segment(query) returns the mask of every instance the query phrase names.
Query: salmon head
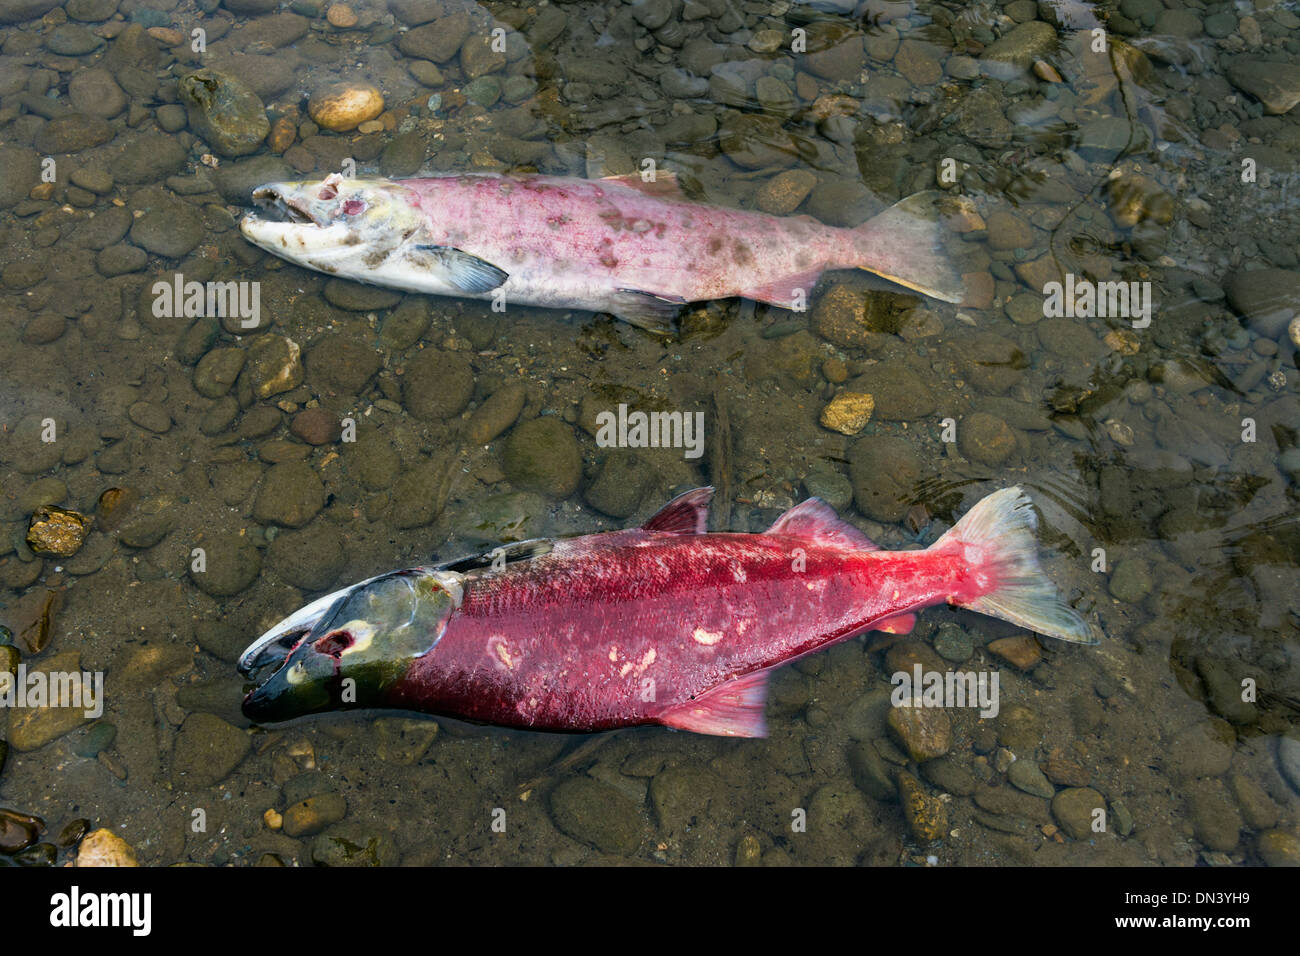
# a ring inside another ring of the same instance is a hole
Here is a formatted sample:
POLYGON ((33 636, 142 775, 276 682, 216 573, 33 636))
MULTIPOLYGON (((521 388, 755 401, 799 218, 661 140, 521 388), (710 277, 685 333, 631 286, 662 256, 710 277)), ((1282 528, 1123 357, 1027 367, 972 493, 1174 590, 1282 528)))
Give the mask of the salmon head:
POLYGON ((382 179, 346 178, 336 173, 321 181, 268 183, 254 189, 252 196, 256 209, 245 215, 240 224, 242 234, 252 243, 287 260, 327 273, 348 276, 365 275, 420 229, 422 219, 407 187, 382 179))
POLYGON ((451 571, 417 568, 380 575, 318 599, 276 624, 248 647, 239 659, 238 669, 256 683, 243 702, 243 713, 252 720, 276 722, 326 710, 383 705, 386 690, 405 675, 414 661, 432 649, 442 637, 449 619, 464 599, 463 576, 451 571))

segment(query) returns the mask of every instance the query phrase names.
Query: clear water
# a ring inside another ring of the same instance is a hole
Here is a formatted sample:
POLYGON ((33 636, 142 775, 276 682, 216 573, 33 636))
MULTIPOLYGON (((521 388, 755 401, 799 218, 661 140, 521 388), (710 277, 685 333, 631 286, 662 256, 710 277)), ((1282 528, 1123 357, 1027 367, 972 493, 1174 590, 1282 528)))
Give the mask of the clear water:
POLYGON ((43 818, 47 843, 72 819, 120 834, 145 864, 340 861, 342 841, 370 848, 351 861, 494 864, 591 862, 1242 865, 1296 861, 1299 814, 1296 477, 1298 224, 1293 193, 1299 113, 1269 113, 1300 93, 1295 3, 868 3, 708 2, 427 5, 436 27, 420 27, 422 4, 351 3, 355 26, 334 26, 316 4, 70 3, 0 26, 2 404, 0 610, 32 668, 49 659, 105 676, 103 715, 68 729, 11 712, 0 805, 43 818), (242 719, 233 655, 265 628, 326 590, 399 566, 454 557, 502 539, 595 532, 635 524, 684 487, 718 486, 717 524, 755 532, 814 491, 887 549, 928 544, 986 492, 1020 483, 1037 502, 1048 574, 1106 635, 1097 648, 1030 639, 1010 624, 933 608, 907 638, 871 633, 785 669, 774 679, 767 740, 729 740, 642 727, 589 738, 520 733, 407 715, 336 714, 265 729, 242 719), (251 154, 319 179, 352 158, 358 174, 412 170, 388 145, 401 134, 421 171, 491 170, 599 177, 655 168, 675 171, 695 200, 748 208, 798 201, 797 211, 851 226, 920 189, 943 189, 967 201, 952 247, 980 283, 975 301, 960 307, 900 294, 863 273, 827 273, 802 313, 731 299, 691 307, 669 341, 600 315, 376 293, 262 256, 237 233, 240 158, 219 155, 179 110, 178 80, 202 65, 246 78, 262 95, 277 143, 251 154), (890 675, 914 665, 999 675, 999 716, 950 707, 945 755, 917 763, 887 721, 890 675), (551 497, 510 483, 509 431, 475 443, 472 415, 490 395, 514 383, 527 390, 518 424, 554 415, 578 444, 583 475, 551 497), (593 415, 617 405, 705 414, 706 454, 641 449, 632 464, 595 443, 593 415), (152 285, 185 278, 259 283, 262 327, 154 315, 152 285), (293 365, 263 334, 291 339, 306 362, 299 384, 259 399, 247 374, 219 399, 196 391, 196 361, 211 348, 239 349, 293 365), (370 81, 387 101, 376 132, 318 133, 306 116, 306 97, 334 80, 370 81), (413 415, 406 375, 428 349, 453 353, 473 382, 448 415, 413 415), (1055 281, 1134 283, 1150 314, 1045 316, 1055 281), (74 557, 34 556, 24 538, 41 504, 96 517, 74 557), (315 407, 357 423, 358 441, 307 445, 289 429, 299 411, 315 407), (872 394, 875 414, 852 436, 822 426, 822 409, 843 391, 872 394), (265 503, 272 464, 294 460, 317 478, 297 505, 265 503), (132 26, 204 31, 204 53, 142 35, 132 26), (59 597, 40 653, 20 639, 52 591, 59 597), (194 548, 225 578, 199 587, 194 548), (293 506, 305 530, 281 527, 293 506))

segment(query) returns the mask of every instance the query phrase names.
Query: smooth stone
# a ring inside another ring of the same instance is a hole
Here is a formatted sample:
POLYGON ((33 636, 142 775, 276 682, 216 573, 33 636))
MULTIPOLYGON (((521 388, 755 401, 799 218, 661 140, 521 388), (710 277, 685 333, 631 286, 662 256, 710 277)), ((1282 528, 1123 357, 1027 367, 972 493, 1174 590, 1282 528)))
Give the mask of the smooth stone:
POLYGON ((576 490, 581 476, 582 464, 580 450, 571 427, 554 416, 544 416, 523 423, 515 427, 508 438, 503 455, 503 466, 508 480, 519 489, 537 491, 555 498, 566 498, 576 490))
POLYGON ((637 807, 620 790, 583 776, 562 782, 551 794, 550 803, 552 820, 560 831, 571 837, 612 855, 631 856, 640 845, 644 825, 637 807))
POLYGON ((304 527, 325 505, 325 488, 315 470, 305 462, 285 462, 273 466, 264 475, 254 503, 253 514, 257 521, 293 528, 304 527))

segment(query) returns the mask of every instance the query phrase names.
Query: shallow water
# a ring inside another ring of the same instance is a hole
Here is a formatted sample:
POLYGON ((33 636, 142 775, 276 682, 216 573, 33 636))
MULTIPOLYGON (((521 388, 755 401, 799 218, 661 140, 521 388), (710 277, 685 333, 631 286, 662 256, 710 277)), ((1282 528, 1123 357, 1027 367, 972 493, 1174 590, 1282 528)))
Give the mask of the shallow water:
MULTIPOLYGON (((11 711, 0 806, 41 817, 45 828, 13 843, 54 842, 71 820, 118 833, 143 863, 732 863, 1252 865, 1300 860, 1297 440, 1300 279, 1296 197, 1300 38, 1294 3, 861 3, 644 0, 637 4, 351 3, 351 18, 316 1, 0 0, 0 292, 5 380, 0 392, 0 612, 28 665, 103 674, 103 715, 11 711), (324 592, 394 567, 448 559, 508 540, 632 527, 685 487, 716 485, 714 526, 759 532, 792 504, 817 493, 886 549, 930 544, 985 493, 1020 483, 1038 504, 1047 573, 1106 634, 1099 647, 1067 646, 969 612, 931 608, 907 638, 872 632, 782 670, 773 681, 766 740, 729 740, 642 727, 589 738, 521 733, 401 714, 336 714, 263 729, 243 719, 234 658, 258 633, 324 592), (261 254, 236 229, 248 189, 265 180, 324 177, 352 159, 358 175, 480 170, 602 177, 653 168, 675 172, 692 199, 857 224, 904 196, 934 187, 965 198, 950 239, 976 294, 962 307, 921 299, 859 272, 825 274, 803 313, 732 299, 689 307, 669 341, 603 316, 391 293, 313 273, 261 254), (999 675, 999 715, 946 707, 923 739, 889 718, 890 676, 915 665, 999 675), (180 80, 202 66, 243 78, 265 105, 271 141, 230 157, 180 104, 180 80), (594 416, 617 406, 705 414, 705 451, 599 448, 594 416), (154 283, 184 280, 258 283, 260 322, 156 314, 154 283), (307 97, 336 80, 373 83, 387 104, 372 131, 323 132, 307 118, 307 97), (1049 315, 1050 283, 1125 281, 1151 308, 1114 316, 1049 315), (32 514, 47 504, 95 517, 76 555, 39 557, 25 543, 32 514), (824 408, 844 392, 873 396, 871 420, 849 435, 821 425, 824 408)), ((59 848, 26 850, 27 863, 75 856, 75 829, 59 848)))

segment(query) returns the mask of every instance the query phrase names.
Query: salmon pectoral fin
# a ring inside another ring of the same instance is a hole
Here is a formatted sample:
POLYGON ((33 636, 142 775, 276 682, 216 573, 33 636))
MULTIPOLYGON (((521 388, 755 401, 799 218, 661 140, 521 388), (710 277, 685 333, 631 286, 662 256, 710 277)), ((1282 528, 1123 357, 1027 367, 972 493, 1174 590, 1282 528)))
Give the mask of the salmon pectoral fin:
POLYGON ((652 179, 648 181, 643 179, 640 173, 602 177, 602 182, 612 182, 651 196, 668 199, 687 199, 681 190, 675 173, 662 170, 655 170, 652 179))
POLYGON ((801 538, 815 544, 859 550, 870 551, 881 550, 866 535, 840 518, 833 509, 818 498, 810 498, 783 513, 765 533, 801 538))
POLYGON ((500 287, 510 276, 507 272, 487 261, 457 248, 427 244, 416 244, 407 254, 407 261, 413 265, 437 273, 465 294, 481 295, 500 287))
POLYGON ((704 534, 707 529, 710 502, 715 489, 711 487, 701 487, 683 493, 670 501, 643 524, 641 530, 653 532, 676 534, 704 534))
POLYGON ((680 309, 686 304, 686 300, 676 297, 666 297, 638 290, 620 289, 609 300, 609 311, 622 320, 656 334, 667 335, 672 333, 680 309))
POLYGON ((881 620, 874 625, 872 629, 891 634, 909 634, 913 629, 917 620, 916 615, 912 613, 905 613, 881 620))
POLYGON ((784 277, 762 286, 741 290, 739 294, 745 298, 786 309, 805 308, 823 271, 823 266, 814 270, 784 277))
POLYGON ((727 681, 695 699, 673 706, 658 717, 658 722, 666 726, 703 734, 754 738, 768 736, 764 712, 767 694, 768 671, 756 671, 738 678, 727 681))

